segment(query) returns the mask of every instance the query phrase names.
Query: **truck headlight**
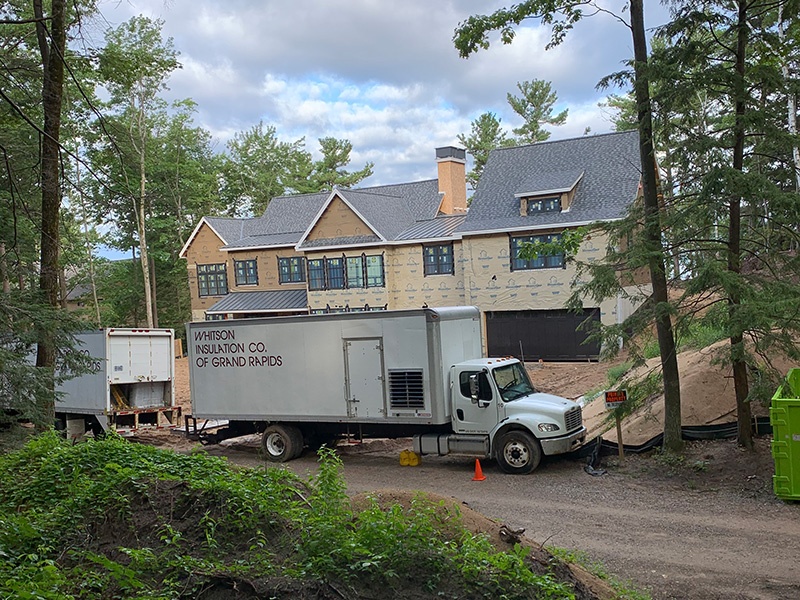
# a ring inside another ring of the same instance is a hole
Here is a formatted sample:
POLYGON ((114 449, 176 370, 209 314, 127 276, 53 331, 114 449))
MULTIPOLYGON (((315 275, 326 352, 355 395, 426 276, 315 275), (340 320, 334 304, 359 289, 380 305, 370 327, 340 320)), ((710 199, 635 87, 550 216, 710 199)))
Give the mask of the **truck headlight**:
POLYGON ((558 425, 553 423, 543 423, 538 425, 538 429, 542 432, 552 432, 557 431, 560 429, 558 425))

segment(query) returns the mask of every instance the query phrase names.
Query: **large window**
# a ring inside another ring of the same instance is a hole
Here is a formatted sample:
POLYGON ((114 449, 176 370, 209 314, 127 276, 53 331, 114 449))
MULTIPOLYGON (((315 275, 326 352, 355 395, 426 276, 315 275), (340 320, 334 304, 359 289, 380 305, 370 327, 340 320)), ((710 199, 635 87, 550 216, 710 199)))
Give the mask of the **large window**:
POLYGON ((327 289, 345 289, 344 258, 328 258, 326 261, 327 289))
POLYGON ((289 257, 287 258, 278 258, 279 283, 298 283, 305 282, 306 278, 305 267, 305 257, 289 257))
POLYGON ((308 268, 308 286, 309 290, 325 290, 325 276, 324 259, 314 259, 307 262, 308 268))
POLYGON ((257 262, 256 259, 250 259, 248 260, 234 260, 235 280, 237 286, 246 285, 254 285, 258 284, 257 262))
POLYGON ((226 295, 228 291, 227 287, 226 266, 224 262, 219 264, 211 264, 197 265, 198 291, 200 297, 226 295))
POLYGON ((385 284, 383 257, 382 255, 367 256, 361 255, 365 265, 366 275, 366 287, 383 287, 385 284))
POLYGON ((445 274, 450 275, 454 274, 454 269, 453 246, 451 242, 445 244, 427 245, 423 247, 424 269, 424 275, 441 275, 445 274))
POLYGON ((385 281, 383 255, 360 255, 362 256, 313 259, 307 260, 308 278, 308 286, 310 290, 355 289, 369 287, 384 287, 385 281))
POLYGON ((347 288, 364 288, 364 269, 363 260, 361 256, 356 257, 347 257, 346 261, 347 267, 347 288))
POLYGON ((519 253, 525 243, 540 244, 549 243, 558 241, 562 237, 558 234, 546 234, 544 235, 511 237, 510 244, 510 254, 512 258, 511 267, 512 271, 554 268, 559 268, 564 266, 564 253, 546 254, 540 251, 535 259, 525 259, 519 257, 519 253))

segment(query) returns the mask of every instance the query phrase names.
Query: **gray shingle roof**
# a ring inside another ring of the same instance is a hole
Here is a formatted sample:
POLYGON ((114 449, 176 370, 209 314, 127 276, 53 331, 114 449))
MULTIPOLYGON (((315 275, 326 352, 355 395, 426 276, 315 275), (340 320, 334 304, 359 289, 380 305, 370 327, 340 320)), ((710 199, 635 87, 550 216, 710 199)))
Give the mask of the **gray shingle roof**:
POLYGON ((293 245, 299 241, 302 235, 303 231, 291 232, 253 235, 245 237, 235 242, 226 245, 221 249, 230 250, 249 248, 258 248, 282 246, 293 245))
POLYGON ((206 217, 206 220, 209 224, 217 233, 223 237, 224 242, 230 243, 250 234, 256 230, 261 220, 260 218, 248 218, 242 219, 238 218, 216 217, 206 217))
POLYGON ((336 238, 324 239, 318 239, 308 240, 303 243, 301 247, 307 249, 334 246, 341 246, 377 243, 381 241, 379 237, 367 235, 361 235, 359 236, 345 236, 336 238))
POLYGON ((526 146, 496 149, 491 152, 464 222, 455 232, 463 233, 576 223, 620 218, 637 195, 640 173, 637 131, 631 131, 540 143, 526 146), (538 191, 530 188, 544 188, 539 191, 564 188, 563 183, 572 178, 574 182, 582 174, 568 212, 549 212, 525 216, 519 215, 520 201, 516 194, 538 191))
MULTIPOLYGON (((229 250, 283 246, 297 244, 332 193, 327 191, 312 194, 283 196, 272 199, 264 214, 258 218, 239 219, 220 217, 206 217, 209 224, 223 237, 226 244, 223 248, 229 250)), ((409 239, 406 233, 421 221, 428 221, 436 217, 441 198, 437 179, 417 182, 352 189, 343 189, 338 191, 383 238, 389 241, 397 239, 409 239)), ((310 241, 302 245, 309 248, 324 246, 373 243, 381 239, 376 236, 362 236, 310 241)), ((440 225, 430 226, 433 231, 440 225)))
POLYGON ((246 292, 231 292, 205 312, 211 314, 244 313, 253 313, 295 311, 307 309, 307 293, 305 289, 293 289, 289 290, 260 291, 246 292))

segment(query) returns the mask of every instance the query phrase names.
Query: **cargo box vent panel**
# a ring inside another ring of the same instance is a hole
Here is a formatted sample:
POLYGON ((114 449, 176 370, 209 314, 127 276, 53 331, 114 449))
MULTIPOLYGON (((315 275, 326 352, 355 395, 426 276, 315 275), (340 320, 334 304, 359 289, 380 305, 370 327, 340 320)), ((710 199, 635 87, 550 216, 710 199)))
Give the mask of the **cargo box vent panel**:
POLYGON ((389 370, 389 379, 390 405, 392 409, 424 409, 425 405, 423 379, 423 370, 389 370))

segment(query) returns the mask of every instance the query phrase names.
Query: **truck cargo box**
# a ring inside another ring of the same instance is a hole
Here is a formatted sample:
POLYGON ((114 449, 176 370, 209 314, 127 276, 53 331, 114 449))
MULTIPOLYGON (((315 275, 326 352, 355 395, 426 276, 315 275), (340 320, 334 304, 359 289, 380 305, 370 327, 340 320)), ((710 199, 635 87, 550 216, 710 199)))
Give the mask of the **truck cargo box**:
POLYGON ((167 428, 179 426, 181 408, 175 405, 174 380, 174 332, 169 329, 138 329, 110 328, 81 333, 77 337, 80 345, 75 349, 91 358, 92 372, 66 380, 57 388, 56 415, 65 424, 72 435, 81 435, 81 423, 96 432, 112 429, 123 435, 132 433, 142 428, 167 428))
POLYGON ((451 422, 450 407, 447 397, 450 365, 482 356, 479 311, 473 307, 452 308, 365 312, 189 323, 187 327, 193 417, 203 419, 250 419, 276 421, 380 422, 442 424, 451 422))

